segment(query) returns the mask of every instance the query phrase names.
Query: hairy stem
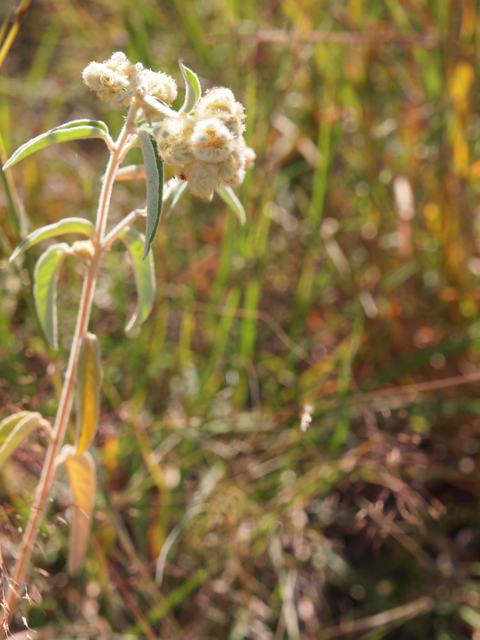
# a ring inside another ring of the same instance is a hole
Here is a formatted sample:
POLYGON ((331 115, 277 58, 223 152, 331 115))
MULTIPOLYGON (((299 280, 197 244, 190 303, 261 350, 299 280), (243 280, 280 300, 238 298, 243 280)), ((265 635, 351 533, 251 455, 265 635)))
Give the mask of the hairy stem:
POLYGON ((3 618, 3 628, 7 628, 9 620, 20 594, 32 552, 54 480, 56 468, 56 460, 62 446, 71 411, 79 351, 82 337, 88 329, 99 261, 105 249, 104 237, 115 174, 124 156, 124 149, 133 126, 138 107, 133 103, 116 143, 110 150, 111 154, 107 167, 100 195, 94 236, 92 241, 94 246, 94 252, 86 272, 68 364, 52 434, 28 523, 20 545, 18 557, 11 578, 12 585, 9 589, 6 599, 3 618))

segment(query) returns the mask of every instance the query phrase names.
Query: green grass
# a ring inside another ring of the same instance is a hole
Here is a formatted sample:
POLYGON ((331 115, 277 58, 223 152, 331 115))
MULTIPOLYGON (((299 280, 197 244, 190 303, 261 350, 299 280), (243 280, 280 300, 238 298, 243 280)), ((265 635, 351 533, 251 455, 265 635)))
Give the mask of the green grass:
MULTIPOLYGON (((102 118, 117 132, 122 115, 97 101, 80 80, 85 65, 123 49, 132 59, 179 77, 178 58, 198 73, 203 87, 229 85, 248 110, 246 138, 258 157, 239 193, 249 218, 243 229, 218 198, 208 205, 186 195, 172 216, 163 221, 153 246, 159 292, 153 314, 136 337, 126 338, 123 329, 136 300, 130 266, 117 249, 110 254, 99 278, 103 308, 95 308, 91 328, 100 339, 104 372, 101 422, 94 453, 99 465, 99 485, 92 539, 84 571, 72 579, 65 576, 69 494, 61 473, 37 551, 28 593, 40 604, 21 607, 31 627, 57 627, 64 636, 259 639, 361 638, 395 640, 465 640, 479 635, 479 416, 477 371, 480 359, 479 172, 474 163, 480 158, 479 3, 425 0, 269 1, 210 0, 205 2, 100 0, 81 2, 33 1, 2 68, 0 78, 0 134, 8 155, 30 138, 71 118, 102 118), (381 44, 315 43, 311 36, 317 31, 404 35, 407 41, 381 44), (416 210, 411 221, 399 218, 393 181, 405 175, 411 186, 416 210), (156 560, 170 532, 178 532, 167 554, 161 588, 154 586, 156 560), (279 42, 262 41, 262 30, 296 30, 279 42), (313 423, 305 434, 300 429, 300 414, 311 403, 313 423), (440 38, 436 47, 417 41, 429 34, 440 38), (456 379, 447 388, 436 383, 451 376, 456 379)), ((47 349, 32 310, 29 274, 40 249, 35 248, 17 272, 6 261, 21 235, 22 215, 30 230, 71 215, 93 218, 106 156, 98 140, 45 149, 12 169, 7 183, 2 177, 0 252, 0 394, 2 418, 16 407, 54 415, 77 303, 78 272, 70 264, 60 282, 59 353, 47 349)), ((0 539, 7 572, 12 563, 42 462, 45 442, 40 438, 24 445, 0 471, 0 539)), ((118 219, 144 200, 144 184, 122 182, 115 187, 113 213, 118 219)), ((11 630, 24 629, 18 613, 11 630)))

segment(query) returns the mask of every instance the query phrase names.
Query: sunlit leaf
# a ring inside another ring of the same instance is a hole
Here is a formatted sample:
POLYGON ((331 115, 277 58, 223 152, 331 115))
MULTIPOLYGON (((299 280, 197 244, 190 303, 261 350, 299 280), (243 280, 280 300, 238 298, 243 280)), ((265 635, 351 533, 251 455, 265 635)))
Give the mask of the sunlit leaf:
POLYGON ((117 181, 125 181, 130 180, 145 179, 146 175, 145 166, 142 164, 137 164, 133 165, 129 165, 121 168, 116 172, 115 179, 117 181))
POLYGON ((143 254, 143 260, 147 256, 158 229, 162 211, 162 196, 164 175, 163 164, 158 156, 156 145, 150 136, 146 131, 140 131, 139 134, 144 160, 146 172, 147 196, 147 218, 146 225, 145 244, 143 254))
POLYGON ((144 261, 143 254, 145 239, 142 234, 126 226, 119 237, 124 243, 129 253, 132 263, 136 285, 138 298, 136 310, 126 326, 126 331, 142 324, 148 317, 150 313, 154 302, 156 290, 153 255, 149 253, 144 261))
POLYGON ((164 203, 163 210, 165 216, 169 216, 185 192, 188 185, 186 181, 180 180, 177 178, 171 178, 165 186, 164 197, 164 203))
POLYGON ((233 190, 230 186, 223 186, 216 189, 218 194, 236 215, 242 225, 246 223, 246 214, 243 206, 233 190))
POLYGON ((72 513, 70 525, 69 545, 67 569, 69 574, 75 573, 81 568, 86 553, 90 532, 95 497, 96 479, 96 470, 94 461, 90 452, 86 451, 79 455, 67 455, 65 461, 72 497, 72 513))
POLYGON ((11 157, 4 166, 3 169, 9 168, 24 158, 41 149, 57 143, 86 138, 105 138, 107 135, 106 124, 96 121, 73 121, 44 133, 29 141, 20 147, 11 157), (79 122, 89 124, 76 124, 79 122))
POLYGON ((3 421, 0 425, 0 467, 11 454, 25 439, 30 433, 39 427, 42 417, 39 413, 33 412, 22 412, 23 415, 17 414, 3 421), (19 420, 16 418, 21 415, 19 420), (3 438, 4 434, 7 437, 3 438))
POLYGON ((69 250, 69 246, 65 243, 61 243, 50 246, 40 257, 35 267, 33 292, 36 307, 41 326, 49 343, 56 349, 58 345, 57 338, 56 290, 57 286, 59 268, 65 256, 69 250))
POLYGON ((0 422, 0 447, 18 423, 26 416, 31 414, 27 411, 23 411, 14 414, 4 419, 0 422))
POLYGON ((201 96, 201 86, 197 75, 187 67, 183 65, 182 61, 179 61, 179 65, 185 82, 186 93, 184 103, 180 109, 180 113, 190 113, 194 108, 201 96))
POLYGON ((30 233, 14 250, 9 259, 10 262, 20 255, 21 252, 33 246, 43 240, 69 233, 77 233, 93 237, 94 231, 94 226, 90 221, 83 218, 72 217, 63 219, 58 222, 40 228, 30 233))
POLYGON ((90 446, 97 430, 100 413, 100 392, 103 375, 102 371, 99 345, 97 337, 90 332, 83 336, 80 348, 77 370, 78 393, 77 398, 77 443, 76 450, 77 454, 81 454, 90 446))
POLYGON ((53 128, 52 131, 62 130, 67 129, 76 128, 82 126, 87 126, 96 127, 103 130, 105 134, 108 134, 109 132, 107 125, 103 121, 99 121, 87 119, 81 119, 68 122, 53 128))
POLYGON ((478 610, 468 606, 462 606, 459 610, 459 614, 462 619, 468 624, 476 630, 480 632, 480 613, 478 610))

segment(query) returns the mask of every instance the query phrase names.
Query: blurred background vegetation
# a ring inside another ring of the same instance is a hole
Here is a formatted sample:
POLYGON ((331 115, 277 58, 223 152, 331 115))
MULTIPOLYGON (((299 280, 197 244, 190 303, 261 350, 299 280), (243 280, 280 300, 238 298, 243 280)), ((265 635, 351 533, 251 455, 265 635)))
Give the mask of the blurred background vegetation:
MULTIPOLYGON (((136 299, 129 261, 116 246, 101 271, 92 327, 101 340, 104 372, 101 424, 94 448, 100 475, 92 537, 84 570, 72 579, 65 574, 69 497, 64 473, 60 474, 35 556, 28 592, 11 630, 23 630, 22 614, 41 637, 127 637, 238 640, 325 639, 451 640, 480 639, 480 527, 479 523, 480 383, 480 97, 480 1, 462 0, 33 0, 0 71, 0 135, 6 156, 31 137, 72 118, 103 118, 115 133, 124 115, 99 102, 80 80, 83 67, 122 49, 133 61, 180 78, 178 58, 199 74, 203 88, 225 84, 247 106, 247 142, 257 153, 256 165, 239 191, 249 222, 242 228, 218 198, 210 205, 186 196, 160 230, 154 246, 159 294, 153 315, 137 334, 125 336, 123 328, 136 299), (157 566, 164 577, 160 588, 153 583, 157 566)), ((32 308, 31 273, 40 249, 34 248, 17 271, 6 263, 10 252, 25 232, 67 216, 93 217, 107 155, 102 142, 93 140, 52 147, 28 158, 2 177, 0 247, 0 419, 19 407, 54 416, 79 295, 79 274, 72 260, 60 280, 60 350, 48 350, 32 308)), ((6 571, 11 566, 41 468, 45 444, 40 436, 23 446, 0 471, 0 535, 6 571)), ((143 182, 117 183, 112 214, 117 219, 145 201, 143 182)), ((3 0, 0 17, 11 25, 10 2, 3 0)))

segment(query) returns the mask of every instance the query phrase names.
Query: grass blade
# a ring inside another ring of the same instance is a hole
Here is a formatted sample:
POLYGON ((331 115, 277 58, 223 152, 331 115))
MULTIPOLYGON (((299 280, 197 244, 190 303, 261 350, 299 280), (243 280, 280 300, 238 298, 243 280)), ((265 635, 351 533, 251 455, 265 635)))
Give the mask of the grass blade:
POLYGON ((246 215, 245 210, 242 204, 233 190, 229 185, 224 187, 219 187, 216 191, 222 199, 235 214, 239 220, 240 224, 244 225, 246 221, 246 215))

